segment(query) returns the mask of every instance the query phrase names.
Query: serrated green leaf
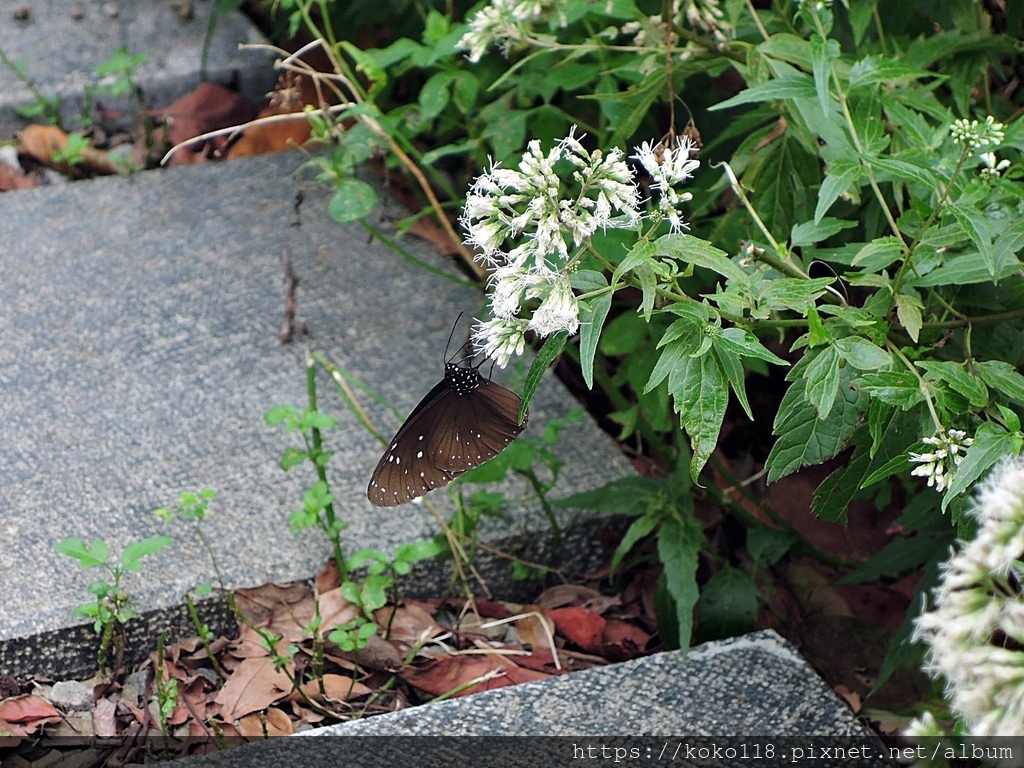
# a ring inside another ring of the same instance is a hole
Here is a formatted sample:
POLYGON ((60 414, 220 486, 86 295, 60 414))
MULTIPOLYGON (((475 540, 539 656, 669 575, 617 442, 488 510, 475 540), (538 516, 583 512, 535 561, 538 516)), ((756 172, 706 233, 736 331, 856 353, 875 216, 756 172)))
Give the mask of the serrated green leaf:
POLYGON ((720 346, 714 346, 713 351, 721 368, 725 373, 736 396, 749 419, 754 420, 745 389, 745 373, 740 357, 736 354, 720 346))
POLYGON ((675 604, 679 646, 683 649, 688 648, 691 640, 693 623, 693 613, 699 594, 696 576, 702 539, 699 526, 688 525, 673 516, 664 521, 658 532, 658 549, 659 559, 663 563, 667 589, 675 604))
POLYGON ((528 408, 548 368, 561 352, 568 338, 568 332, 562 331, 548 337, 533 361, 524 383, 520 406, 517 418, 521 425, 528 408))
POLYGON ((908 538, 898 538, 890 542, 867 561, 842 577, 835 583, 844 585, 874 582, 885 576, 896 576, 918 568, 931 560, 937 551, 948 545, 947 537, 925 534, 921 534, 908 538))
POLYGON ((757 338, 753 333, 744 329, 734 327, 723 330, 713 338, 713 344, 740 356, 760 359, 773 364, 788 367, 789 363, 768 350, 757 338))
POLYGON ((974 363, 975 370, 984 383, 1011 401, 1019 404, 1024 405, 1024 378, 1015 367, 1003 361, 984 361, 974 363))
POLYGON ((713 575, 704 586, 695 607, 699 618, 697 639, 702 642, 745 634, 753 629, 759 605, 757 586, 747 573, 727 565, 713 575))
POLYGON ((852 266, 862 267, 866 272, 877 272, 904 258, 906 246, 900 239, 892 236, 877 238, 866 244, 856 253, 851 262, 852 266))
POLYGON ((551 502, 553 506, 571 508, 616 512, 628 514, 644 514, 652 501, 660 496, 664 482, 638 476, 629 476, 611 482, 597 489, 582 492, 551 502))
POLYGON ((421 87, 418 100, 422 116, 428 120, 432 120, 440 114, 448 104, 450 99, 449 86, 455 78, 455 71, 441 71, 433 74, 421 87))
POLYGON ((982 260, 986 265, 990 279, 995 280, 999 272, 1000 264, 995 260, 990 232, 990 226, 988 220, 975 209, 956 203, 951 203, 947 207, 957 221, 962 227, 972 242, 978 250, 982 260))
POLYGON ((926 379, 943 381, 955 391, 967 398, 974 407, 981 407, 987 405, 989 400, 987 388, 982 380, 968 372, 963 364, 950 361, 922 360, 916 365, 929 373, 926 379))
POLYGON ((728 400, 728 380, 716 357, 708 353, 697 357, 681 357, 669 373, 668 387, 673 399, 674 410, 680 415, 680 424, 689 436, 693 452, 690 468, 692 480, 697 484, 700 471, 716 447, 728 400))
POLYGON ((960 465, 956 467, 953 479, 942 498, 942 510, 944 511, 954 498, 963 492, 999 461, 1002 457, 1019 455, 1022 447, 1022 436, 1009 433, 1002 427, 987 421, 979 427, 973 438, 973 443, 968 449, 960 465))
POLYGON ((840 356, 848 363, 859 370, 869 371, 891 367, 892 359, 889 353, 863 338, 856 336, 835 340, 835 347, 840 356))
POLYGON ((799 539, 798 535, 790 531, 772 529, 762 525, 753 525, 747 531, 747 549, 754 561, 760 565, 765 567, 773 565, 780 560, 799 539))
POLYGON ((838 352, 834 346, 829 345, 820 349, 817 353, 811 353, 806 373, 806 395, 809 402, 814 406, 817 411, 819 419, 826 419, 831 411, 839 391, 840 368, 838 352))
POLYGON ((121 556, 122 566, 127 570, 135 571, 139 569, 139 560, 160 550, 172 543, 173 539, 169 536, 155 535, 140 541, 132 542, 123 549, 121 556))
POLYGON ((109 556, 109 549, 103 540, 94 540, 90 546, 79 538, 71 537, 54 544, 54 550, 79 561, 81 567, 96 567, 105 565, 109 556))
POLYGON ((855 221, 837 219, 829 217, 807 222, 794 226, 790 235, 790 247, 798 247, 816 245, 843 230, 858 226, 855 221))
POLYGON ((815 99, 817 95, 815 85, 812 79, 804 75, 796 75, 778 78, 767 83, 748 88, 731 98, 709 107, 710 112, 727 109, 742 105, 767 101, 787 101, 797 99, 815 99))
POLYGON ((814 215, 814 221, 820 221, 838 198, 852 186, 856 185, 866 173, 862 165, 858 162, 851 159, 841 158, 829 161, 826 175, 820 187, 814 215))
POLYGON ((600 335, 612 303, 612 295, 610 291, 589 300, 588 307, 581 312, 580 323, 580 365, 582 374, 588 389, 593 389, 593 374, 594 360, 600 335))
POLYGON ((923 325, 923 319, 922 315, 923 305, 920 299, 915 295, 901 293, 896 296, 896 302, 897 318, 911 339, 916 343, 923 325))
POLYGON ((910 371, 883 371, 861 375, 852 384, 872 397, 890 405, 898 406, 906 410, 923 401, 924 397, 918 380, 910 371))
POLYGON ((812 56, 813 76, 819 106, 823 114, 827 116, 831 113, 830 82, 831 78, 831 62, 840 57, 840 47, 837 40, 824 38, 818 34, 811 34, 810 47, 812 56))
POLYGON ((797 312, 805 313, 826 290, 827 286, 834 282, 834 278, 817 278, 809 280, 797 278, 782 278, 774 280, 765 280, 761 286, 761 303, 771 309, 790 309, 797 312))
POLYGON ((835 456, 844 448, 856 429, 861 415, 866 408, 867 396, 849 386, 852 376, 848 367, 840 373, 839 395, 827 419, 819 419, 817 410, 806 398, 806 380, 802 378, 792 383, 784 396, 772 430, 778 437, 766 461, 769 470, 768 479, 770 483, 804 466, 819 464, 835 456))
POLYGON ((667 234, 654 241, 655 255, 663 255, 708 269, 727 278, 742 281, 747 280, 747 275, 740 267, 730 260, 726 252, 711 245, 706 241, 687 234, 667 234))
POLYGON ((636 518, 622 537, 614 553, 609 566, 609 575, 615 575, 622 560, 633 548, 637 543, 651 534, 664 517, 662 512, 652 512, 636 518))
POLYGON ((865 156, 865 161, 874 169, 880 172, 880 176, 889 176, 885 180, 897 183, 913 182, 928 190, 939 189, 940 181, 930 169, 913 163, 891 157, 875 157, 865 156))

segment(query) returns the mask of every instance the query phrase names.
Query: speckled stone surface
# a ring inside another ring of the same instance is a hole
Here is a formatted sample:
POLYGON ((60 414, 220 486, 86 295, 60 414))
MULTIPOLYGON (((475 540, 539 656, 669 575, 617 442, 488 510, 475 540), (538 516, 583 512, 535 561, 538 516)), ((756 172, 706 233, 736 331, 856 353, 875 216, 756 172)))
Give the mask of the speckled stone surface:
POLYGON ((851 714, 794 648, 770 630, 693 648, 685 661, 674 651, 615 665, 591 669, 548 680, 504 688, 308 732, 313 738, 278 739, 185 762, 196 768, 287 765, 319 766, 348 765, 548 765, 595 764, 646 766, 789 765, 790 760, 692 760, 667 758, 681 742, 738 746, 759 736, 761 745, 775 743, 778 759, 784 749, 841 744, 870 749, 870 760, 810 761, 813 765, 896 765, 880 758, 881 745, 851 714), (589 746, 641 750, 636 758, 582 758, 574 749, 589 746), (488 750, 501 751, 500 759, 487 759, 488 750), (356 739, 352 737, 421 737, 356 739), (667 744, 668 754, 658 753, 667 744))
MULTIPOLYGON (((196 0, 176 4, 191 6, 194 18, 184 20, 169 0, 0 0, 0 46, 9 59, 22 66, 28 79, 48 98, 61 97, 63 121, 74 124, 73 116, 82 112, 84 88, 99 85, 102 78, 93 72, 96 67, 109 59, 120 47, 127 47, 131 54, 147 54, 147 61, 138 67, 136 81, 142 87, 148 107, 164 106, 193 88, 199 81, 204 41, 215 3, 211 0, 196 0), (28 19, 16 20, 15 11, 28 8, 28 19)), ((273 53, 238 49, 239 43, 265 43, 262 36, 243 15, 233 12, 217 16, 210 42, 205 74, 210 80, 235 87, 254 100, 262 98, 278 77, 272 70, 273 53)), ((5 66, 0 65, 0 138, 8 138, 26 122, 15 114, 15 107, 33 104, 36 100, 28 86, 5 66)), ((98 98, 107 107, 128 106, 105 95, 98 98)))
MULTIPOLYGON (((482 295, 419 269, 370 237, 360 225, 339 226, 326 213, 328 193, 312 180, 293 178, 303 156, 286 154, 5 194, 0 225, 0 430, 0 570, 4 582, 0 629, 0 641, 0 671, 59 671, 71 650, 57 650, 58 659, 41 658, 50 646, 27 637, 71 625, 70 613, 98 573, 83 571, 51 547, 66 536, 106 540, 115 553, 132 541, 165 531, 177 537, 174 545, 148 559, 125 584, 145 611, 179 604, 185 591, 214 577, 213 568, 188 524, 165 527, 151 513, 176 502, 179 491, 210 487, 219 491, 205 528, 228 586, 309 578, 330 554, 325 538, 311 531, 289 534, 286 520, 315 476, 305 465, 285 475, 277 464, 283 448, 299 445, 298 435, 264 425, 263 414, 274 405, 306 403, 304 356, 307 348, 322 352, 407 413, 441 376, 445 343, 458 312, 480 314, 482 295), (281 256, 287 247, 299 279, 298 318, 311 334, 288 346, 278 340, 286 300, 281 256), (297 226, 294 202, 298 188, 305 194, 297 226)), ((364 497, 367 479, 381 448, 345 408, 327 376, 320 376, 321 407, 337 416, 341 426, 327 434, 336 510, 350 524, 343 541, 350 552, 362 547, 388 548, 436 533, 438 526, 425 505, 373 509, 364 497)), ((592 421, 566 426, 559 451, 566 463, 552 498, 599 485, 628 471, 628 465, 592 421)), ((545 557, 546 524, 538 506, 512 505, 503 519, 484 522, 485 541, 522 548, 531 558, 545 557)), ((604 519, 566 513, 564 554, 579 567, 592 568, 602 555, 594 527, 604 519)), ((564 388, 548 376, 535 401, 526 437, 538 437, 546 424, 576 405, 564 388)), ((445 587, 443 570, 423 568, 406 581, 411 592, 426 593, 445 587)), ((403 241, 416 256, 455 275, 456 267, 418 240, 403 241)), ((395 419, 366 396, 364 404, 383 432, 392 433, 395 419)), ((373 219, 385 232, 402 212, 387 204, 373 219)), ((480 564, 499 590, 509 568, 480 564)), ((442 490, 428 496, 443 515, 451 506, 442 490)), ((504 487, 512 498, 526 496, 525 483, 504 487)))

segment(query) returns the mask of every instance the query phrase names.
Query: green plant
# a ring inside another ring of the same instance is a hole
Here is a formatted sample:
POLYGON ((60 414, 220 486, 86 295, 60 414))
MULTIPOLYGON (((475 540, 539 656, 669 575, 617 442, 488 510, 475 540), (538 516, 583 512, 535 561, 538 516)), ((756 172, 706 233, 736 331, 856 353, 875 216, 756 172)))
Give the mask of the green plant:
POLYGON ((110 550, 106 542, 98 539, 89 544, 78 538, 68 538, 55 544, 54 550, 77 560, 82 569, 101 568, 107 572, 110 580, 98 579, 92 582, 87 589, 96 599, 92 602, 82 604, 75 608, 73 615, 77 618, 92 618, 94 629, 101 639, 97 655, 97 663, 100 670, 105 673, 112 653, 116 661, 115 669, 120 667, 120 658, 124 650, 124 624, 138 614, 134 607, 134 601, 121 585, 125 573, 141 570, 141 558, 151 555, 170 544, 172 539, 166 536, 152 536, 143 540, 131 543, 122 550, 119 561, 111 562, 110 550))
POLYGON ((60 120, 60 97, 51 98, 45 95, 26 74, 23 63, 12 61, 0 46, 0 60, 29 90, 35 100, 31 105, 16 107, 15 112, 19 117, 29 120, 40 119, 47 124, 58 124, 60 120))
POLYGON ((166 748, 169 742, 170 735, 168 722, 179 700, 178 680, 166 675, 164 649, 166 633, 161 633, 158 639, 156 656, 157 666, 154 671, 153 692, 150 700, 157 704, 157 714, 160 726, 160 731, 166 748))

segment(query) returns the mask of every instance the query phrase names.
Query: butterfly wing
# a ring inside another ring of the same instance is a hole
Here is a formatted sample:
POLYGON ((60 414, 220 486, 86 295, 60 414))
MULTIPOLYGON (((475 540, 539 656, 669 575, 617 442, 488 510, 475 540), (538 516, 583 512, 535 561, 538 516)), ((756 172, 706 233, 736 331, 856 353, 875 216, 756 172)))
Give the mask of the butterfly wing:
POLYGON ((477 387, 470 393, 452 398, 451 412, 442 423, 446 426, 428 437, 428 453, 434 465, 444 471, 460 474, 482 464, 502 452, 527 426, 527 417, 521 425, 517 421, 520 399, 518 395, 493 382, 481 379, 477 387))
POLYGON ((420 401, 397 432, 372 473, 367 489, 368 500, 376 506, 395 506, 409 502, 435 488, 444 486, 456 476, 435 468, 428 462, 423 462, 427 427, 434 423, 434 410, 444 403, 444 395, 449 389, 446 381, 442 380, 420 401))

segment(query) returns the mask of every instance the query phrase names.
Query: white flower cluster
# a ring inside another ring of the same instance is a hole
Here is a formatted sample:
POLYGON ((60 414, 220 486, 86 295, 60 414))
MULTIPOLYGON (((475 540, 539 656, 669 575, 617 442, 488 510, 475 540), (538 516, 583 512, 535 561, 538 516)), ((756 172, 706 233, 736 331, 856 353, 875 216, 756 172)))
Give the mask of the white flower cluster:
POLYGON ((675 187, 689 180, 699 165, 699 161, 691 158, 691 153, 695 146, 691 139, 682 136, 674 149, 668 149, 650 142, 643 143, 632 157, 642 165, 652 178, 652 186, 659 194, 658 209, 669 223, 673 232, 679 232, 687 227, 679 215, 678 206, 692 199, 692 193, 679 193, 675 187))
POLYGON ((460 40, 456 47, 469 51, 468 60, 475 63, 481 58, 490 46, 498 45, 506 56, 513 43, 528 38, 530 31, 529 26, 542 18, 557 4, 556 0, 491 0, 490 4, 477 12, 469 23, 470 29, 460 40))
MULTIPOLYGON (((579 329, 579 305, 569 277, 577 264, 579 252, 598 229, 635 228, 642 220, 640 192, 623 152, 616 148, 606 153, 586 150, 573 129, 545 155, 538 141, 531 141, 516 170, 495 165, 476 179, 469 192, 460 222, 467 234, 466 242, 478 249, 478 259, 492 270, 490 281, 490 308, 493 319, 478 323, 473 332, 475 347, 503 367, 524 349, 524 333, 530 329, 542 337, 564 330, 573 335, 579 329), (526 301, 539 302, 528 321, 518 317, 526 301)), ((684 138, 675 150, 660 152, 648 143, 637 149, 636 157, 652 176, 660 198, 658 207, 649 218, 656 223, 667 219, 675 232, 685 227, 676 206, 689 200, 691 195, 678 192, 674 187, 688 180, 699 163, 688 156, 692 145, 684 138)))
POLYGON ((979 523, 979 532, 944 564, 940 582, 934 594, 935 607, 917 618, 914 637, 928 644, 927 671, 946 680, 946 695, 951 707, 977 737, 1024 734, 1024 639, 1024 595, 1021 591, 1024 575, 1024 462, 1020 457, 1004 460, 983 484, 971 512, 979 523))
POLYGON ((643 47, 668 44, 674 47, 678 45, 678 37, 672 28, 676 26, 682 26, 684 21, 689 28, 710 33, 718 40, 723 42, 728 39, 727 33, 732 29, 724 20, 724 13, 721 9, 719 0, 673 0, 671 12, 671 25, 667 30, 662 15, 649 16, 644 20, 631 21, 623 24, 619 30, 620 34, 631 37, 633 45, 643 47))
POLYGON ((1003 124, 996 121, 990 114, 983 124, 976 120, 969 120, 965 118, 954 121, 949 130, 955 143, 967 146, 971 149, 978 149, 1001 144, 1005 136, 1003 124))
POLYGON ((912 470, 911 474, 928 478, 928 487, 934 486, 937 491, 941 493, 951 484, 956 468, 963 460, 961 450, 973 444, 973 439, 966 436, 966 431, 951 429, 935 436, 923 438, 923 442, 936 447, 934 451, 921 454, 911 452, 909 456, 910 460, 921 464, 912 470))

